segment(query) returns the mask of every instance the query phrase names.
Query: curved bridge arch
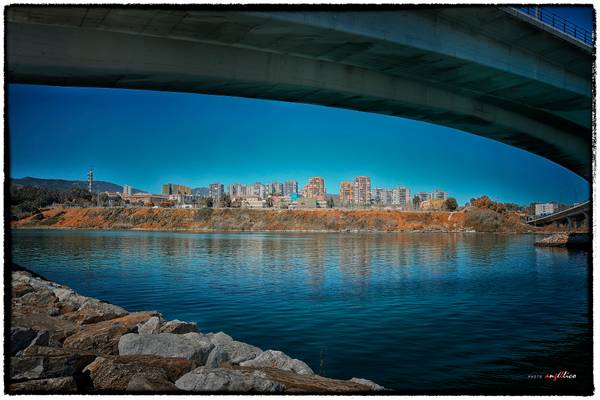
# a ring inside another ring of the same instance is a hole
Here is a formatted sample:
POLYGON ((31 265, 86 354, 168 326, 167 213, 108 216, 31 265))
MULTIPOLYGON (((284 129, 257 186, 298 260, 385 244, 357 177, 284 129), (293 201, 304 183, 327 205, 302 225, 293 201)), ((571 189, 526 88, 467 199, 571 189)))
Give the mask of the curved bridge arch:
POLYGON ((591 95, 592 53, 589 47, 528 20, 513 10, 494 7, 472 8, 441 8, 364 12, 254 12, 240 11, 82 7, 32 7, 12 6, 7 11, 7 77, 9 82, 193 92, 299 102, 405 117, 455 128, 513 145, 552 160, 587 179, 591 178, 591 95))

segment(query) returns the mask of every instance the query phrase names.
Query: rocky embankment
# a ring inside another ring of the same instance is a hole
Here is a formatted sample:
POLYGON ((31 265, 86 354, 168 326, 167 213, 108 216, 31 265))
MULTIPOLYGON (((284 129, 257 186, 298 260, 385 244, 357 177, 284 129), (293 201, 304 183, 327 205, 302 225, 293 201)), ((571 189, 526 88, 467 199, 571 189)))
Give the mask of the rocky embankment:
POLYGON ((577 248, 582 249, 587 248, 591 248, 591 236, 587 233, 557 233, 536 242, 534 246, 543 247, 577 248))
POLYGON ((9 393, 34 392, 242 392, 366 393, 383 388, 370 381, 356 378, 349 380, 334 380, 316 375, 308 365, 279 351, 262 349, 236 340, 224 333, 200 333, 196 324, 175 320, 167 321, 157 311, 129 312, 118 306, 78 294, 70 288, 46 280, 14 265, 12 273, 12 283, 9 373, 9 393))
POLYGON ((11 223, 13 228, 101 229, 116 229, 203 232, 228 231, 332 231, 336 232, 359 231, 402 232, 410 231, 433 232, 453 232, 470 231, 493 232, 527 232, 535 229, 521 222, 518 216, 513 213, 502 214, 489 211, 474 210, 457 212, 439 211, 423 211, 417 212, 390 210, 344 210, 336 209, 290 210, 214 209, 164 209, 142 208, 67 208, 65 209, 50 209, 11 223))

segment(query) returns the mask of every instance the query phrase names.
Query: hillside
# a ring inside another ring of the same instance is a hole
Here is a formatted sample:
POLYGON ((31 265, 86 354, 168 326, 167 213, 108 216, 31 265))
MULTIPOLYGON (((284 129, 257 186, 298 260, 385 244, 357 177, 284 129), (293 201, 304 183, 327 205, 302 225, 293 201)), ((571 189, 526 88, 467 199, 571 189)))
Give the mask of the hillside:
MULTIPOLYGON (((61 190, 70 189, 76 187, 87 188, 87 181, 77 180, 49 179, 30 177, 25 177, 23 178, 11 178, 11 184, 12 184, 18 187, 35 187, 48 189, 61 190)), ((122 192, 124 186, 104 181, 94 181, 93 188, 94 191, 103 192, 122 192)), ((132 193, 143 192, 143 190, 132 188, 132 193)))
POLYGON ((241 209, 162 209, 140 208, 69 208, 45 210, 41 213, 13 222, 13 228, 34 228, 39 227, 73 229, 126 229, 203 232, 218 231, 387 231, 428 231, 437 232, 458 231, 501 232, 527 232, 533 229, 522 223, 512 215, 496 216, 489 221, 474 217, 475 213, 437 211, 427 212, 407 212, 388 210, 341 210, 333 209, 311 210, 263 210, 241 209))

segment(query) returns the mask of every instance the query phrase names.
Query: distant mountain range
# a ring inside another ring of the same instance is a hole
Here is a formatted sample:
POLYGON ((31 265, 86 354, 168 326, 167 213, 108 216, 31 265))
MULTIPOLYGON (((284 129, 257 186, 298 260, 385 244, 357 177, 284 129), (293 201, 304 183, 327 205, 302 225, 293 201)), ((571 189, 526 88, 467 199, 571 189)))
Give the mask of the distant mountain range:
MULTIPOLYGON (((87 188, 87 181, 75 180, 52 179, 48 179, 29 177, 22 178, 11 178, 11 184, 21 187, 36 187, 41 188, 62 190, 76 187, 87 188)), ((104 181, 95 181, 93 183, 93 191, 104 192, 122 192, 124 186, 104 181)), ((132 193, 144 192, 143 190, 132 188, 132 193)))

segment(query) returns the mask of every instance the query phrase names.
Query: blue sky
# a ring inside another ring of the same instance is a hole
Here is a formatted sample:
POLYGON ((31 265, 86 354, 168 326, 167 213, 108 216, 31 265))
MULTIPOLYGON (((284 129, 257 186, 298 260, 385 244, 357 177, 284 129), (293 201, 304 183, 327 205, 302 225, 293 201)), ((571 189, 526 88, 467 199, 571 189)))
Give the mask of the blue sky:
POLYGON ((311 105, 208 95, 128 90, 85 88, 68 88, 28 85, 8 85, 11 177, 85 179, 88 166, 93 166, 96 179, 131 185, 148 191, 160 192, 161 183, 172 182, 198 187, 217 181, 226 184, 280 181, 296 179, 301 188, 310 176, 324 176, 328 193, 338 193, 340 182, 361 174, 371 176, 373 187, 409 186, 414 192, 442 188, 463 203, 484 193, 498 200, 526 204, 532 201, 578 202, 589 197, 589 183, 567 170, 542 158, 504 144, 448 128, 400 118, 311 105))
POLYGON ((542 7, 545 9, 561 17, 566 19, 574 24, 591 32, 593 31, 593 9, 588 5, 586 6, 548 6, 542 7))

